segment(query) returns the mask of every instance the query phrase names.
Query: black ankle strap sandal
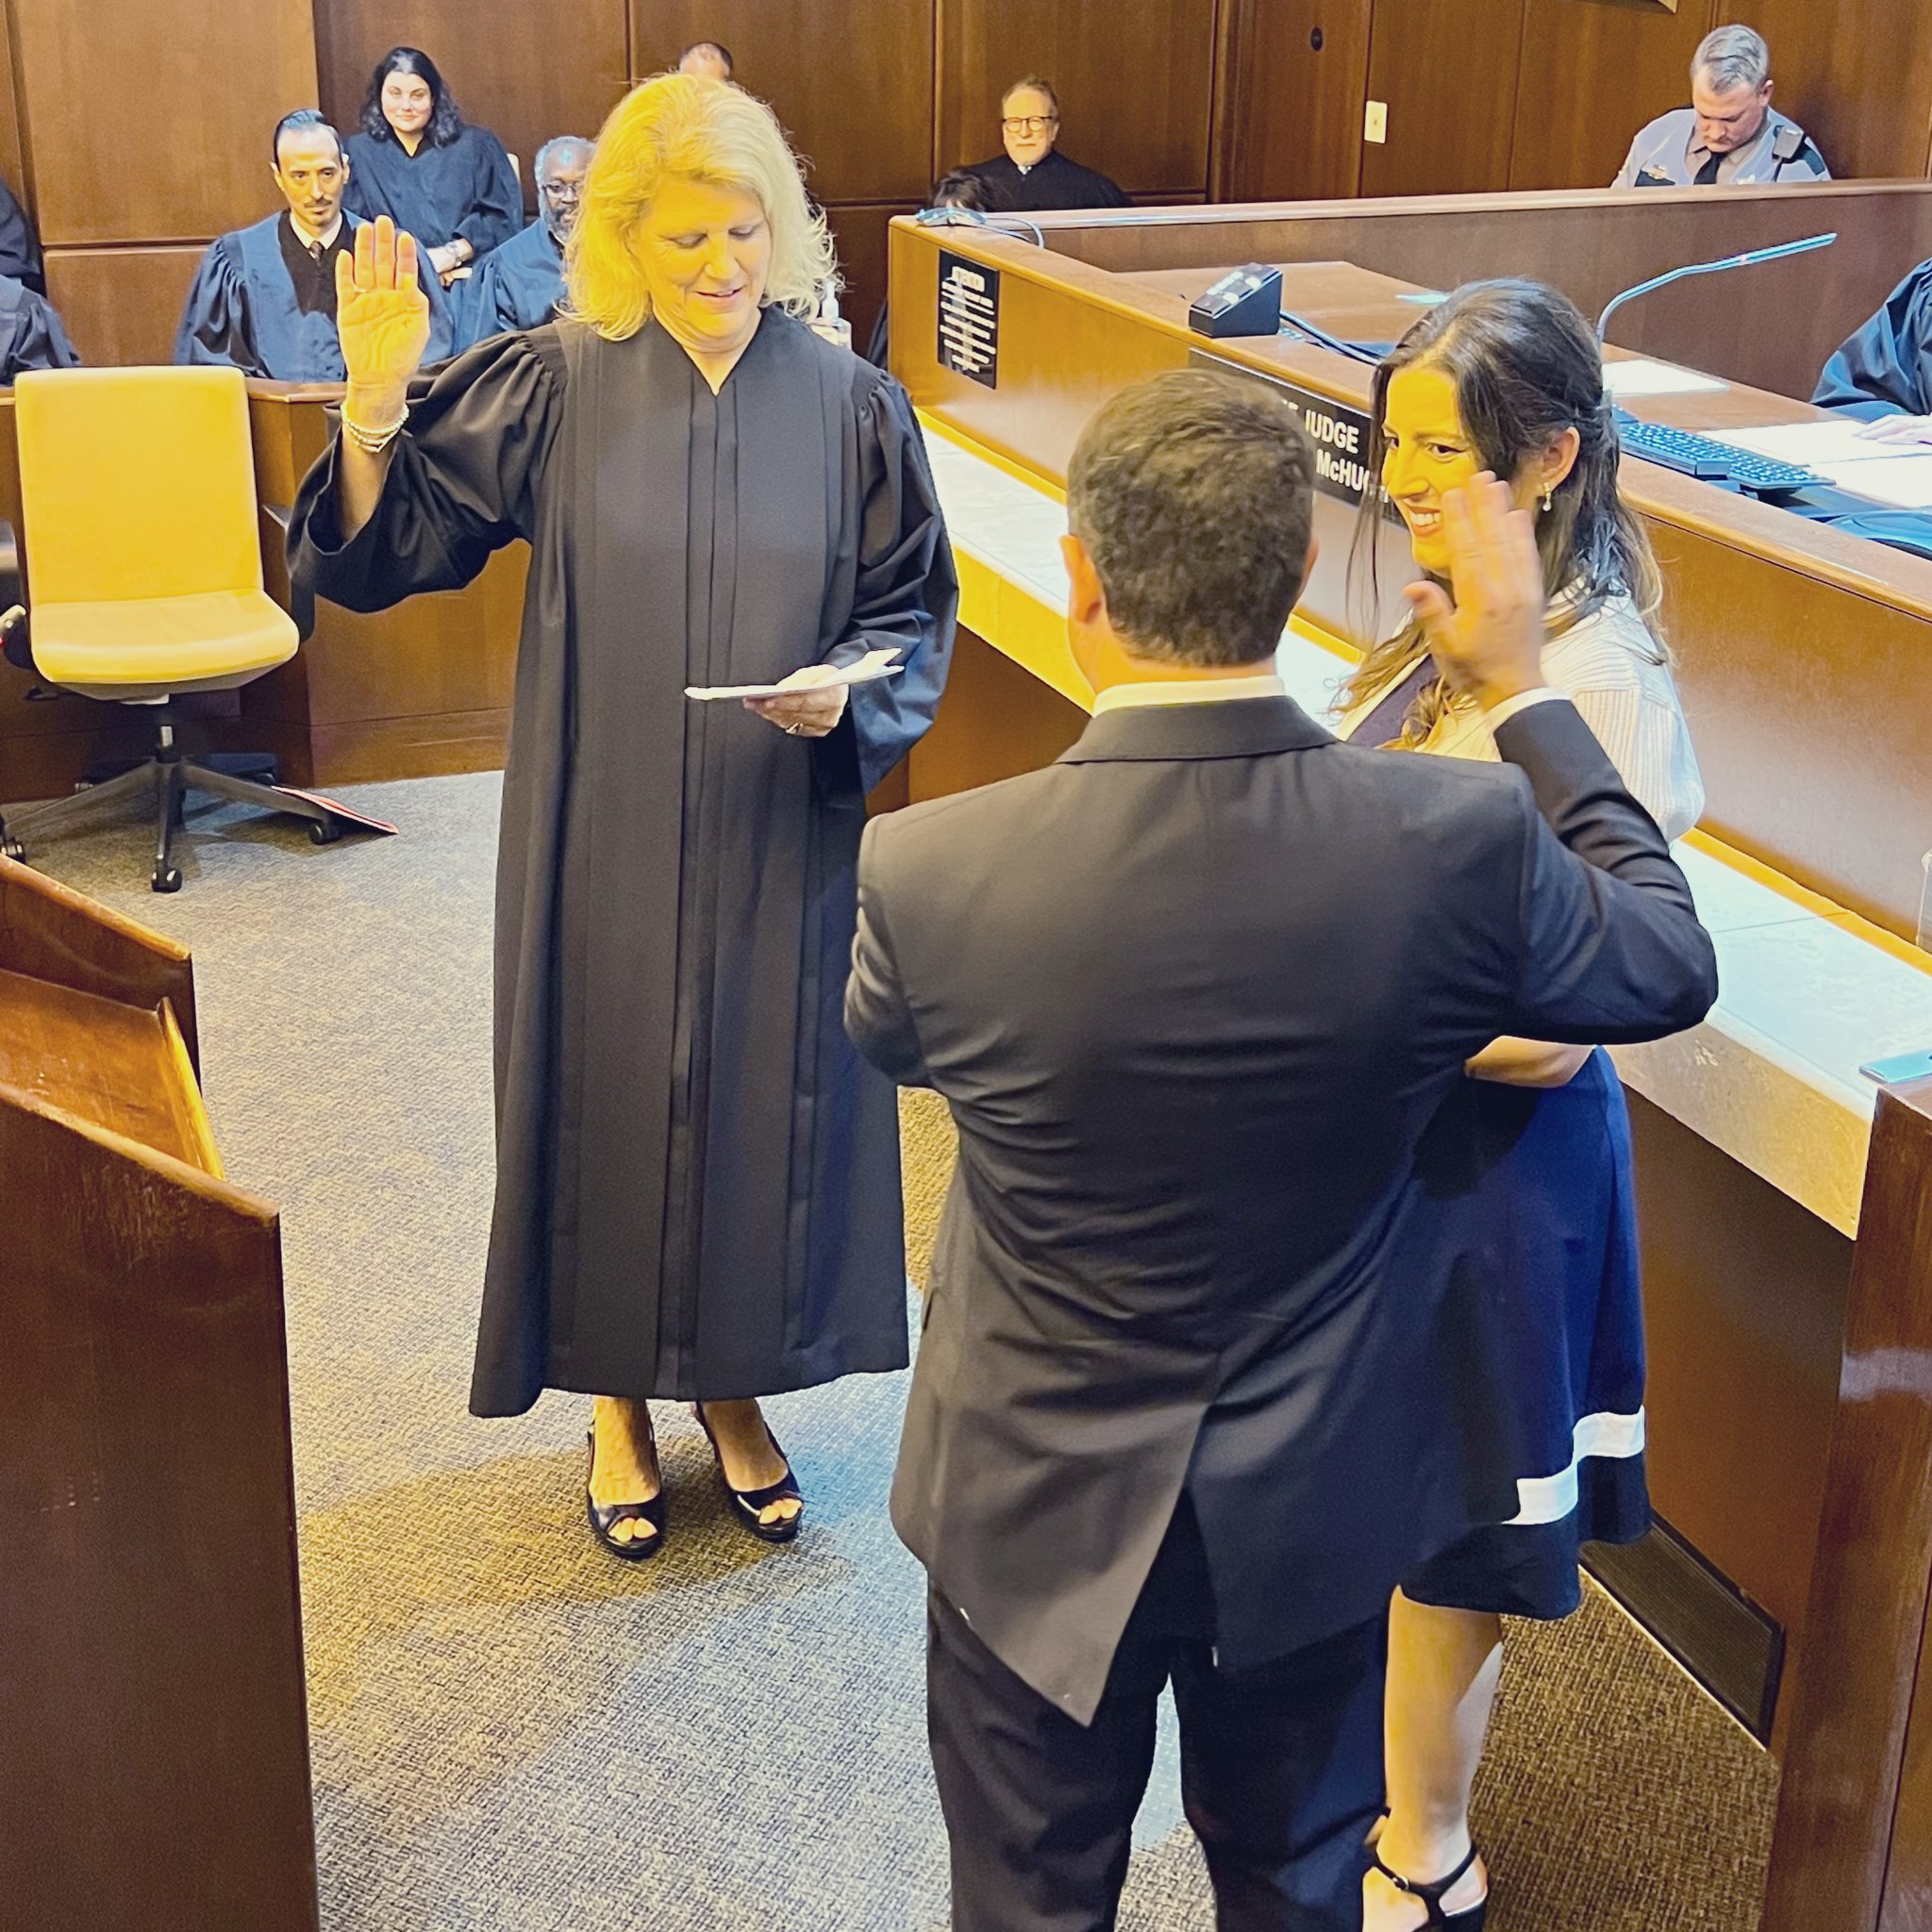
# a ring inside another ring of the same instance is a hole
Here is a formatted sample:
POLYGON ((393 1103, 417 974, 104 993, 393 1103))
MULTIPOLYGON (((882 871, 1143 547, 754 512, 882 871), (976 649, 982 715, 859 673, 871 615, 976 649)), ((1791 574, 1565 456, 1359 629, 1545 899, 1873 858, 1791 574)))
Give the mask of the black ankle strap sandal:
POLYGON ((1440 1880, 1425 1883, 1406 1878, 1385 1863, 1374 1847, 1370 1848, 1372 1867, 1396 1890, 1420 1903, 1427 1912, 1423 1932, 1483 1932, 1487 1915, 1487 1896, 1473 1906, 1452 1914, 1443 1911, 1441 1900, 1475 1864, 1479 1853, 1473 1844, 1469 1853, 1454 1871, 1440 1880))

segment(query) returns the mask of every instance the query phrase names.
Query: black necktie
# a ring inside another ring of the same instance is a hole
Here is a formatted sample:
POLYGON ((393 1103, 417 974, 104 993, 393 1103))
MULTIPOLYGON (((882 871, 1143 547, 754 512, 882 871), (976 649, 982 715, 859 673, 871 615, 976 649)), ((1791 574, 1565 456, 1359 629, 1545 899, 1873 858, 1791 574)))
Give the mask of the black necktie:
POLYGON ((313 262, 320 264, 325 252, 325 244, 319 241, 308 243, 308 252, 313 262))
POLYGON ((1711 154, 1695 175, 1691 185, 1717 185, 1722 157, 1716 154, 1711 154))

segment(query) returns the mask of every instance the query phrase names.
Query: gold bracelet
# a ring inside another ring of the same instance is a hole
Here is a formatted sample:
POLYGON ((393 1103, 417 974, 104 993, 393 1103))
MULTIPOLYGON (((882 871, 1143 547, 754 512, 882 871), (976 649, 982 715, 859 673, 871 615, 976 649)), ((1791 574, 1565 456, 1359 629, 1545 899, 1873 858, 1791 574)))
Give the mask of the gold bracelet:
POLYGON ((392 442, 407 422, 408 411, 407 406, 392 424, 382 429, 372 429, 355 422, 344 408, 341 418, 343 434, 359 449, 373 456, 381 454, 392 442))

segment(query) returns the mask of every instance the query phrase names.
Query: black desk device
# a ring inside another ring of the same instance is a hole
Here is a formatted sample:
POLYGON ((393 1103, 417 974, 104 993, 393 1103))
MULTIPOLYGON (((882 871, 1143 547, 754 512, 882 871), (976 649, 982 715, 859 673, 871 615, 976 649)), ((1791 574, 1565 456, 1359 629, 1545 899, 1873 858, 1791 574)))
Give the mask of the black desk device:
POLYGON ((1282 275, 1277 268, 1252 262, 1223 276, 1191 303, 1188 321, 1194 331, 1212 338, 1272 336, 1278 334, 1281 311, 1282 275))

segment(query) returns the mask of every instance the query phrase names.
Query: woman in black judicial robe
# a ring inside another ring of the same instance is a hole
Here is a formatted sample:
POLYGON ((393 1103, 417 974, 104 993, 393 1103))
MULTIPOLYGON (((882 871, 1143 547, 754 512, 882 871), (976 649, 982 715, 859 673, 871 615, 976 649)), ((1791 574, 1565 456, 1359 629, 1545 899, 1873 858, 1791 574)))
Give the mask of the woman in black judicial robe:
POLYGON ((773 1540, 795 1531, 799 1504, 753 1398, 908 1361, 895 1091, 850 1048, 841 1026, 865 794, 931 722, 949 654, 958 589, 922 442, 904 391, 802 321, 831 264, 829 244, 770 110, 728 84, 667 75, 634 91, 606 124, 569 251, 574 320, 483 343, 449 366, 384 448, 426 329, 409 241, 378 224, 343 274, 338 318, 351 374, 342 435, 304 483, 290 535, 294 574, 320 593, 360 610, 472 580, 493 550, 521 536, 533 545, 501 828, 496 913, 498 1181, 472 1406, 484 1416, 525 1411, 545 1386, 598 1394, 591 1524, 617 1555, 649 1555, 664 1524, 645 1397, 697 1399, 747 1527, 773 1540), (904 654, 895 678, 745 705, 687 702, 686 686, 762 682, 890 645, 904 654), (705 181, 665 172, 660 156, 702 154, 705 181))
POLYGON ((418 48, 397 47, 386 54, 374 72, 356 131, 345 143, 350 171, 343 202, 349 212, 368 220, 386 215, 423 244, 444 287, 450 287, 459 271, 507 241, 523 226, 523 199, 505 147, 492 132, 465 123, 435 62, 418 48))

